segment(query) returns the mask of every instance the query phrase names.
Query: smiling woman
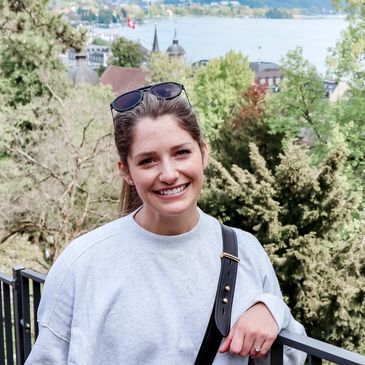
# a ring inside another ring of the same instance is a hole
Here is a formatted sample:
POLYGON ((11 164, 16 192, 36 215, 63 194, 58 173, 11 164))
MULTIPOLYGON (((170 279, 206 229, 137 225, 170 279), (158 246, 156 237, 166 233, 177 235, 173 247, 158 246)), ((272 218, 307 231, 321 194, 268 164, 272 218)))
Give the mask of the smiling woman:
POLYGON ((197 202, 203 183, 203 170, 207 163, 207 148, 205 143, 200 145, 193 138, 188 131, 180 128, 175 116, 168 114, 155 118, 145 117, 135 125, 133 142, 126 164, 119 163, 121 173, 130 184, 132 182, 144 206, 135 214, 135 219, 146 229, 157 234, 177 234, 189 231, 195 226, 198 220, 197 202))
MULTIPOLYGON (((193 364, 203 339, 213 305, 217 280, 219 276, 222 241, 221 227, 218 221, 199 210, 197 203, 203 184, 204 172, 208 159, 208 150, 196 117, 189 102, 181 93, 183 86, 175 83, 163 83, 133 91, 118 97, 110 106, 118 112, 114 118, 115 138, 120 160, 118 164, 121 176, 125 180, 122 196, 124 217, 103 226, 80 237, 70 244, 53 266, 47 278, 38 315, 40 330, 36 343, 26 364, 61 364, 84 365, 137 364, 182 365, 193 364)), ((283 300, 275 274, 267 256, 258 241, 252 235, 234 228, 238 243, 238 254, 241 259, 238 267, 230 330, 213 361, 215 365, 247 364, 250 357, 264 363, 273 342, 281 328, 303 334, 304 328, 295 321, 283 300)), ((284 364, 297 365, 304 363, 305 354, 286 348, 284 364)))

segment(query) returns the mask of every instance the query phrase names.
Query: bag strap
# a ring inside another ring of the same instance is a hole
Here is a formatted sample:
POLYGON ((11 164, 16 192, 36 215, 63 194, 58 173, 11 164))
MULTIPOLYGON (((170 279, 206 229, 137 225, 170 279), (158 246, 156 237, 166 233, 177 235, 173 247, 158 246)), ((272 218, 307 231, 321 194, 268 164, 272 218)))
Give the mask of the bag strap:
POLYGON ((223 337, 225 337, 229 334, 231 318, 231 313, 237 272, 237 268, 239 260, 238 255, 237 237, 233 229, 221 224, 223 243, 223 251, 221 255, 221 268, 219 280, 215 300, 207 329, 196 359, 194 365, 208 365, 212 364, 218 350, 223 337))

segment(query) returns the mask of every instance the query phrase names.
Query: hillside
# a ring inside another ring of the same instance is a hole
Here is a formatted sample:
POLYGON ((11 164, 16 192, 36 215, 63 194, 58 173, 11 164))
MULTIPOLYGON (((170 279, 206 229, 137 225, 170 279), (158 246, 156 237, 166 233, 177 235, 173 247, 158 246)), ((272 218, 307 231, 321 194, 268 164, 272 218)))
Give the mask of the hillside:
POLYGON ((264 6, 279 8, 285 7, 288 8, 304 8, 309 9, 313 8, 320 9, 331 9, 332 7, 331 0, 240 0, 240 3, 252 7, 266 7, 264 6))

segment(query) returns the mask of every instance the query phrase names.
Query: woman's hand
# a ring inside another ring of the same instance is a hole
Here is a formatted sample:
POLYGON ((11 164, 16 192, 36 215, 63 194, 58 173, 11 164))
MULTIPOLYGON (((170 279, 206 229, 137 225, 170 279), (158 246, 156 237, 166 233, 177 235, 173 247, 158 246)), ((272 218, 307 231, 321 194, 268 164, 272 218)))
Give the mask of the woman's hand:
POLYGON ((256 357, 265 355, 271 347, 278 334, 278 327, 274 319, 269 310, 264 303, 259 302, 247 310, 244 314, 239 317, 237 321, 232 327, 228 336, 224 340, 218 350, 223 353, 228 351, 232 354, 236 355, 256 357))

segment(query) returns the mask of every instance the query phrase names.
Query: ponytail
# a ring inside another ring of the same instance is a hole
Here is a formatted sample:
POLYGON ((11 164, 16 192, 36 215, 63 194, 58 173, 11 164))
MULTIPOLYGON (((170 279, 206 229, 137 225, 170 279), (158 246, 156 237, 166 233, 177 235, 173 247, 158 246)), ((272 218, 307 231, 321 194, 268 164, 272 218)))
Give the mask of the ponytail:
POLYGON ((121 215, 123 216, 127 215, 143 205, 143 203, 139 196, 137 191, 134 185, 130 185, 124 181, 123 183, 121 192, 120 197, 120 205, 121 215))

